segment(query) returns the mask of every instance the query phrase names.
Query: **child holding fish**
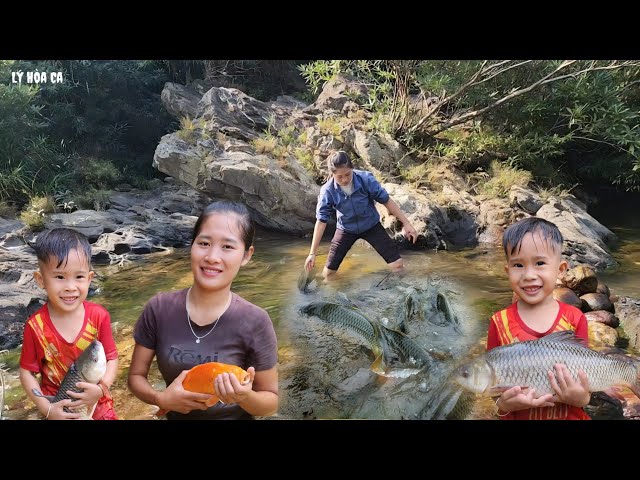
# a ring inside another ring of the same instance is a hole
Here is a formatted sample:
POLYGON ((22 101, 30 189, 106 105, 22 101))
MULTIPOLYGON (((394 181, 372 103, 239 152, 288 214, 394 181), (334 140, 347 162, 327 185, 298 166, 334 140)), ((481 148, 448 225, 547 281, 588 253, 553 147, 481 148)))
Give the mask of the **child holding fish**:
POLYGON ((38 234, 35 246, 39 269, 34 274, 37 284, 47 292, 47 302, 26 321, 20 360, 20 381, 27 394, 45 419, 83 419, 82 410, 95 420, 117 420, 109 388, 117 374, 118 355, 111 329, 110 316, 104 307, 86 300, 90 283, 94 275, 91 269, 91 246, 87 238, 80 232, 67 228, 58 228, 38 234), (68 385, 64 382, 71 367, 78 376, 87 380, 76 383, 77 391, 59 392, 61 384, 68 385), (81 365, 75 365, 76 359, 87 357, 81 353, 90 348, 99 365, 90 364, 88 360, 81 365), (52 404, 53 397, 64 398, 52 404), (98 378, 93 377, 97 371, 95 367, 100 368, 98 378))
MULTIPOLYGON (((556 332, 570 330, 575 333, 575 337, 588 343, 588 323, 584 314, 577 308, 555 300, 552 294, 558 278, 562 277, 569 264, 561 256, 563 241, 561 233, 555 224, 539 217, 528 217, 512 225, 505 231, 502 242, 507 262, 505 268, 512 290, 520 298, 515 303, 493 315, 488 328, 487 350, 506 344, 541 339, 556 332)), ((499 417, 506 419, 590 419, 583 409, 590 401, 589 381, 583 369, 576 370, 577 376, 573 376, 565 364, 553 362, 548 367, 555 369, 545 372, 552 391, 547 393, 537 391, 533 385, 517 384, 517 380, 524 381, 516 374, 512 375, 510 384, 499 387, 506 388, 496 400, 499 417)), ((517 362, 527 361, 522 358, 513 358, 513 368, 527 369, 517 362)))
POLYGON ((193 286, 182 290, 157 294, 146 305, 134 328, 135 345, 127 383, 133 394, 148 404, 157 405, 170 420, 227 419, 250 419, 254 416, 266 416, 277 412, 278 403, 277 342, 272 322, 267 312, 231 291, 231 285, 241 267, 249 262, 254 251, 253 242, 255 229, 248 210, 243 204, 219 200, 207 206, 195 224, 190 252, 193 286), (154 356, 167 387, 160 392, 149 383, 148 374, 154 356))

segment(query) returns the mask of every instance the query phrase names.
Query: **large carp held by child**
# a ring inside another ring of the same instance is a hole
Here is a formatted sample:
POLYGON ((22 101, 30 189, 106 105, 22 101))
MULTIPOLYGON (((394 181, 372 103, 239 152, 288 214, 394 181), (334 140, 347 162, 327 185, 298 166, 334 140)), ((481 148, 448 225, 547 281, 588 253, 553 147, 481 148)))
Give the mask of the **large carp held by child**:
MULTIPOLYGON (((78 393, 84 391, 75 385, 79 382, 98 384, 106 372, 106 367, 107 361, 102 343, 95 338, 89 345, 72 364, 69 368, 55 396, 46 396, 36 389, 32 390, 35 395, 47 398, 51 403, 55 403, 65 399, 76 400, 66 392, 68 391, 78 393)), ((81 414, 81 419, 90 419, 93 412, 89 412, 87 406, 83 406, 73 410, 81 414)), ((68 407, 64 407, 64 411, 68 412, 72 411, 68 407)))
POLYGON ((553 333, 537 340, 518 342, 494 348, 459 367, 454 376, 455 381, 464 388, 478 394, 491 395, 499 395, 502 391, 517 385, 535 389, 539 395, 554 393, 548 377, 548 372, 553 371, 555 363, 565 364, 574 378, 578 378, 578 371, 583 370, 586 374, 591 392, 602 391, 615 385, 624 385, 630 387, 640 398, 639 363, 632 360, 604 354, 589 348, 570 330, 553 333))

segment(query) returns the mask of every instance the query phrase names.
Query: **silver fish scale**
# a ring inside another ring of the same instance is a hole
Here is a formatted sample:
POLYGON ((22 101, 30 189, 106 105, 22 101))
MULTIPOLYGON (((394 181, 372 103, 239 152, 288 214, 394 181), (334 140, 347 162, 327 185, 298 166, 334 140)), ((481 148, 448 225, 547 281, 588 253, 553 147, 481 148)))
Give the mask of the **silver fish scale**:
POLYGON ((431 363, 431 358, 428 353, 412 340, 412 339, 401 333, 382 326, 382 332, 384 337, 388 344, 394 352, 399 353, 403 356, 402 361, 405 362, 409 361, 417 366, 423 366, 431 363))
POLYGON ((350 308, 341 305, 324 302, 313 302, 307 306, 302 310, 306 313, 314 315, 328 323, 359 335, 372 346, 378 348, 379 343, 377 330, 368 319, 350 308))
POLYGON ((637 366, 632 363, 602 354, 579 344, 571 342, 548 341, 540 340, 520 342, 495 348, 487 352, 487 361, 494 369, 496 385, 519 385, 534 388, 539 394, 554 393, 549 382, 547 371, 554 371, 553 366, 557 363, 565 363, 574 379, 578 379, 578 370, 584 370, 587 376, 591 391, 601 391, 618 384, 635 384, 638 374, 637 366))
MULTIPOLYGON (((77 387, 76 383, 86 381, 78 371, 74 363, 67 372, 59 389, 52 402, 53 403, 66 399, 70 399, 74 400, 76 399, 67 394, 67 391, 71 391, 78 394, 84 390, 77 387)), ((70 412, 69 408, 64 407, 65 412, 70 412)))

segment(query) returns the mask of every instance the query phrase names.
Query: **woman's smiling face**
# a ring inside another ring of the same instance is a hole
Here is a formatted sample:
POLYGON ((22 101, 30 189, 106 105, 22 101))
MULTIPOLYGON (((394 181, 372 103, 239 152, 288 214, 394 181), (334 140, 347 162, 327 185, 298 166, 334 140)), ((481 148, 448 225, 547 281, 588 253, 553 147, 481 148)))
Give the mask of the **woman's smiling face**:
POLYGON ((238 228, 239 218, 235 213, 212 213, 202 223, 200 229, 191 247, 191 264, 195 282, 200 287, 206 290, 217 290, 230 287, 241 266, 247 264, 253 253, 253 245, 246 250, 240 229, 238 228))

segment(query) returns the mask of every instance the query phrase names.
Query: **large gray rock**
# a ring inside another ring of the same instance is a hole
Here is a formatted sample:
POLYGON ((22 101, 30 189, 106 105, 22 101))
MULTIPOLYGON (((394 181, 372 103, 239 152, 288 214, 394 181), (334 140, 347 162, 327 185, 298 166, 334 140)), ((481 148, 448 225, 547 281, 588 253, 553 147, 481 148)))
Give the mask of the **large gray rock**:
POLYGON ((544 203, 539 196, 532 191, 516 185, 514 185, 509 192, 509 198, 511 205, 517 206, 519 207, 529 214, 534 215, 541 208, 544 203))
POLYGON ((537 211, 536 216, 550 221, 557 225, 564 238, 563 254, 569 259, 570 265, 585 264, 592 266, 594 270, 599 271, 617 265, 609 250, 609 245, 615 245, 616 235, 598 222, 569 197, 558 198, 553 197, 537 211))
POLYGON ((621 297, 614 305, 618 319, 620 320, 620 324, 629 340, 629 347, 640 351, 640 300, 634 299, 630 297, 621 297))
POLYGON ((198 112, 198 105, 201 95, 196 91, 183 85, 171 82, 167 82, 165 85, 161 94, 161 100, 168 112, 178 120, 184 117, 195 118, 198 112))
POLYGON ((45 296, 44 291, 39 288, 34 280, 33 273, 37 268, 37 262, 35 254, 32 250, 8 250, 0 247, 0 350, 16 348, 22 341, 24 323, 28 317, 36 311, 44 302, 45 296))

